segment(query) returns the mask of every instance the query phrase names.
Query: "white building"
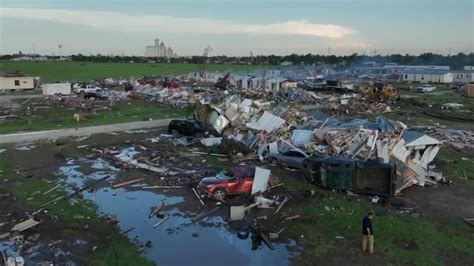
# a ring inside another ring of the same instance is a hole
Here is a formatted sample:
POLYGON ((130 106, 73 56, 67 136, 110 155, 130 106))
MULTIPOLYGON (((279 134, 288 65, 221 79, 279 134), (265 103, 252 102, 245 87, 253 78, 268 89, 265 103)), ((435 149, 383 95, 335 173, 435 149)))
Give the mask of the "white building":
POLYGON ((466 70, 452 71, 453 77, 453 82, 456 83, 467 83, 474 82, 474 69, 472 70, 466 70))
POLYGON ((427 70, 411 70, 405 71, 402 75, 402 81, 417 82, 441 83, 452 83, 454 78, 454 77, 453 73, 447 70, 425 69, 427 70))
POLYGON ((155 46, 146 46, 145 49, 145 57, 157 57, 157 50, 155 46))
POLYGON ((35 87, 35 79, 34 77, 30 77, 22 76, 17 73, 13 72, 0 72, 0 91, 13 90, 21 90, 34 89, 35 87))
POLYGON ((159 39, 155 39, 154 41, 154 45, 152 46, 145 46, 145 57, 162 57, 169 58, 178 56, 172 51, 174 50, 170 47, 166 47, 165 43, 163 42, 159 43, 159 39))

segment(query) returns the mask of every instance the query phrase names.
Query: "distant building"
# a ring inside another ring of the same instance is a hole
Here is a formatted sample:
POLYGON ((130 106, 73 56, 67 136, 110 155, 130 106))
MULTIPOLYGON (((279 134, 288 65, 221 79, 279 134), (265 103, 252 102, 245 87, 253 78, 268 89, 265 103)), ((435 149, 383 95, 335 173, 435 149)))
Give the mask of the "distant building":
POLYGON ((464 66, 464 70, 469 71, 474 71, 474 66, 464 66))
POLYGON ((384 68, 391 69, 413 70, 450 70, 450 67, 448 66, 434 65, 400 65, 392 64, 388 64, 383 66, 384 68))
POLYGON ((402 81, 417 82, 441 83, 452 83, 454 78, 453 73, 448 70, 430 69, 426 69, 422 70, 408 70, 402 73, 402 81))
POLYGON ((11 90, 19 90, 34 89, 35 87, 35 78, 33 77, 28 77, 19 72, 0 72, 0 91, 11 90))
POLYGON ((152 46, 145 46, 145 57, 152 57, 169 58, 178 56, 172 51, 174 50, 170 47, 166 47, 165 43, 163 42, 159 43, 159 39, 155 39, 154 42, 155 44, 152 46))
POLYGON ((464 70, 452 71, 453 77, 453 83, 467 83, 474 82, 474 69, 472 70, 464 70))
POLYGON ((157 52, 157 50, 155 46, 146 46, 145 49, 145 57, 158 57, 157 52))

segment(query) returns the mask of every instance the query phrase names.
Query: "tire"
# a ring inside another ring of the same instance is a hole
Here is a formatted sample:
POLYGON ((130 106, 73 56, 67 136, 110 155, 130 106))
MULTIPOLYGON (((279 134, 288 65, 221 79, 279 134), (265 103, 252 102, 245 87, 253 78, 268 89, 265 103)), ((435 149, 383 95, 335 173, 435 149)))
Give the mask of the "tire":
POLYGON ((245 227, 240 230, 239 230, 237 234, 238 238, 243 240, 248 239, 248 238, 250 234, 250 229, 249 227, 245 227))
POLYGON ((227 195, 227 193, 225 189, 219 188, 220 189, 216 189, 213 193, 213 195, 216 199, 220 200, 224 200, 227 195))

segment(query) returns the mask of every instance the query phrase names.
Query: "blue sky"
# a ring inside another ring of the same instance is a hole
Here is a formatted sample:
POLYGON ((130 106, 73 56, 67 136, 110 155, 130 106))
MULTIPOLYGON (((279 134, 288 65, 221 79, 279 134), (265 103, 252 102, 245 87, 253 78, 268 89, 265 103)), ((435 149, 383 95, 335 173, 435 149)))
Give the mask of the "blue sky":
POLYGON ((143 55, 145 45, 153 44, 153 38, 159 38, 181 55, 200 54, 209 43, 213 48, 212 55, 238 55, 261 54, 317 53, 326 54, 330 45, 332 54, 366 53, 375 51, 380 54, 436 52, 441 53, 474 52, 474 0, 312 0, 242 0, 238 1, 222 0, 168 0, 164 1, 136 0, 75 1, 69 0, 1 0, 1 53, 30 52, 51 53, 58 53, 57 44, 64 44, 63 53, 106 54, 123 54, 143 55))

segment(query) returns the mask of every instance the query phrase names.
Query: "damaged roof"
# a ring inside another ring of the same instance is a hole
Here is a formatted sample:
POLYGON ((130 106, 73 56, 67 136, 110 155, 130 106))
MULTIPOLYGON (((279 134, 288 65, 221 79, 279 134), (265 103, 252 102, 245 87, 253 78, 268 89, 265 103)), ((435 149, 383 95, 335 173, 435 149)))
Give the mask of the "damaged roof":
POLYGON ((410 146, 431 145, 435 145, 443 143, 423 133, 416 131, 411 130, 407 130, 403 135, 403 139, 406 143, 405 146, 410 146))

